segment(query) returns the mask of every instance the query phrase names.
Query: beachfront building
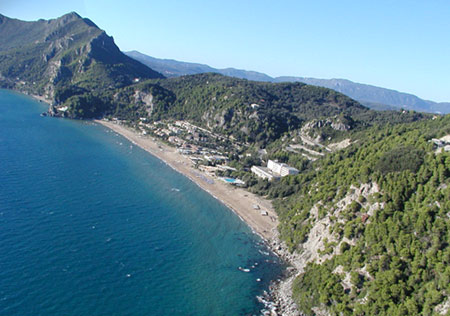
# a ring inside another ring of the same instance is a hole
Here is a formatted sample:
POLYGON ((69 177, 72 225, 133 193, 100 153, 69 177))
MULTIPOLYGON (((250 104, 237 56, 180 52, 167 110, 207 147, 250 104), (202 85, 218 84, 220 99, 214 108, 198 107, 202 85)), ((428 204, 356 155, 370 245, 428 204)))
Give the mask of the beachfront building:
POLYGON ((269 160, 267 166, 268 167, 252 166, 251 171, 261 178, 266 179, 270 181, 278 179, 285 176, 298 174, 299 172, 297 169, 286 164, 277 162, 278 161, 269 160))
POLYGON ((267 168, 273 172, 273 173, 282 177, 289 175, 294 175, 299 173, 299 171, 295 168, 288 165, 284 163, 280 163, 276 161, 270 160, 269 159, 267 166, 267 168))
POLYGON ((179 134, 181 133, 181 129, 177 127, 170 124, 168 124, 168 129, 175 134, 179 134))
POLYGON ((268 179, 266 180, 271 181, 275 179, 276 178, 273 174, 270 169, 266 167, 256 166, 252 166, 251 169, 252 172, 257 176, 263 179, 268 179))
POLYGON ((183 144, 183 140, 175 136, 170 136, 168 139, 169 142, 176 145, 180 145, 183 144))

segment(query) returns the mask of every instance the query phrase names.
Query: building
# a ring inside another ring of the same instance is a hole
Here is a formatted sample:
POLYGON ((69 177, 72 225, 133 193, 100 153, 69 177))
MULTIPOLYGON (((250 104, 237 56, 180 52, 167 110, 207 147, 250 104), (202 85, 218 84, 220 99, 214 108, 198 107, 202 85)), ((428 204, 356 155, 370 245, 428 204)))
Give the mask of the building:
POLYGON ((183 140, 175 136, 169 136, 168 141, 173 144, 179 144, 179 145, 183 143, 183 140))
POLYGON ((219 155, 204 155, 204 158, 208 161, 216 163, 221 162, 227 161, 228 159, 227 157, 219 155))
POLYGON ((288 166, 289 165, 284 165, 283 167, 282 165, 280 172, 280 176, 282 177, 290 175, 295 175, 299 173, 299 169, 298 171, 296 168, 288 166))
POLYGON ((169 130, 175 134, 179 134, 181 132, 180 128, 177 127, 169 124, 168 127, 169 130))
POLYGON ((289 175, 294 175, 299 173, 299 171, 295 168, 288 165, 284 163, 280 163, 276 161, 270 160, 269 159, 267 166, 267 168, 271 170, 273 173, 282 177, 289 175))
POLYGON ((268 168, 264 167, 256 166, 252 166, 251 169, 251 171, 261 178, 266 179, 269 181, 271 181, 274 179, 278 179, 279 177, 274 176, 272 172, 268 168))
POLYGON ((442 151, 449 152, 450 150, 450 135, 446 135, 446 136, 439 138, 441 139, 436 139, 434 138, 431 140, 437 147, 436 153, 441 153, 442 151))
POLYGON ((289 166, 289 165, 282 163, 278 163, 277 161, 269 160, 267 166, 268 167, 252 166, 251 171, 261 178, 271 180, 278 179, 285 176, 298 174, 300 172, 295 168, 289 166))
POLYGON ((224 170, 235 171, 237 171, 237 169, 226 165, 219 165, 216 167, 218 167, 224 170))

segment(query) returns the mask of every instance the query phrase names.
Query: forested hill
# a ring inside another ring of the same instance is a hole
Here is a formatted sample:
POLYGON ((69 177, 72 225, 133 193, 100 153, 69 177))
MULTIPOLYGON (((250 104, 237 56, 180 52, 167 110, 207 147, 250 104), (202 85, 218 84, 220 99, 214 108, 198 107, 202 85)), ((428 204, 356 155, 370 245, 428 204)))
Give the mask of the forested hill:
POLYGON ((131 84, 136 79, 162 78, 163 76, 122 53, 111 38, 90 20, 82 18, 75 13, 69 13, 57 19, 28 22, 10 18, 0 15, 0 80, 0 86, 41 95, 57 102, 62 102, 74 95, 82 95, 93 91, 105 89, 113 89, 131 84))
POLYGON ((170 77, 211 72, 219 73, 228 76, 256 81, 273 82, 299 82, 333 89, 346 95, 373 109, 398 109, 403 108, 418 111, 431 112, 450 113, 450 103, 441 102, 441 103, 421 99, 414 95, 371 85, 358 83, 343 79, 321 79, 302 77, 288 76, 276 77, 274 78, 260 72, 232 68, 220 69, 214 68, 204 64, 183 62, 174 60, 154 58, 136 51, 124 52, 129 56, 164 74, 165 76, 170 77))
POLYGON ((252 142, 277 139, 286 132, 298 129, 309 120, 338 116, 346 122, 353 124, 352 117, 364 115, 368 110, 355 101, 332 90, 315 87, 299 83, 279 84, 257 82, 223 76, 218 74, 201 74, 157 81, 159 85, 173 93, 175 98, 171 106, 164 111, 154 113, 164 118, 172 117, 186 119, 221 133, 228 134, 242 141, 252 142))
POLYGON ((278 187, 288 186, 282 191, 292 193, 277 202, 281 224, 279 228, 282 237, 292 249, 299 254, 302 262, 309 262, 294 284, 294 296, 299 308, 307 315, 315 315, 325 311, 332 315, 431 315, 448 314, 450 287, 450 153, 436 146, 432 140, 450 134, 450 115, 425 121, 372 128, 364 132, 355 144, 314 163, 308 171, 279 183, 278 187))
POLYGON ((331 119, 335 124, 334 129, 344 131, 366 128, 373 124, 382 124, 388 122, 402 122, 424 118, 421 114, 413 113, 388 112, 384 113, 370 110, 344 95, 333 90, 299 83, 272 83, 251 81, 229 77, 211 73, 158 80, 157 84, 174 94, 174 102, 165 111, 155 111, 154 115, 164 118, 172 117, 187 119, 209 128, 217 132, 231 135, 240 140, 249 142, 272 141, 287 133, 300 129, 306 123, 312 120, 331 119))
POLYGON ((288 134, 295 134, 307 123, 313 120, 328 120, 329 128, 323 127, 316 136, 323 139, 352 131, 363 130, 375 124, 396 123, 424 119, 425 115, 412 112, 378 112, 370 110, 344 95, 330 89, 311 86, 301 83, 263 83, 228 77, 211 73, 165 79, 149 80, 119 89, 93 93, 89 99, 68 99, 64 104, 69 109, 61 114, 70 117, 89 117, 102 116, 113 117, 135 123, 142 117, 152 121, 165 120, 186 120, 208 129, 213 132, 228 136, 241 142, 252 143, 264 146, 288 134))

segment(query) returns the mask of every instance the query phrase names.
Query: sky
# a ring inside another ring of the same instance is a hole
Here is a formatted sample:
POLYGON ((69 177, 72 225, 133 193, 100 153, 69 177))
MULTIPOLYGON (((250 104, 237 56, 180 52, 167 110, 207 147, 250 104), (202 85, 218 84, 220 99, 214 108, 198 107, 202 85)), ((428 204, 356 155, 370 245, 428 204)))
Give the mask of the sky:
POLYGON ((216 68, 234 68, 258 71, 273 76, 297 76, 329 79, 340 78, 414 94, 422 98, 439 102, 450 102, 450 0, 339 0, 230 0, 224 1, 208 0, 146 0, 63 0, 0 0, 0 13, 9 17, 30 21, 55 18, 73 11, 91 20, 113 37, 116 43, 122 51, 136 50, 153 57, 206 64, 216 68))

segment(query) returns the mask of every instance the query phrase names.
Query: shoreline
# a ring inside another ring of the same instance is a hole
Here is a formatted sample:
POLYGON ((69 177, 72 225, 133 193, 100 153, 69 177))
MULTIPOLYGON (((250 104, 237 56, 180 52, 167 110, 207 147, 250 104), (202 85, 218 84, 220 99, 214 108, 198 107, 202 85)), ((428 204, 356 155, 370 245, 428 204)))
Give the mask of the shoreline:
MULTIPOLYGON (((288 264, 279 279, 271 280, 268 291, 263 293, 259 300, 266 307, 261 311, 262 315, 281 316, 302 316, 292 299, 291 285, 295 277, 302 269, 297 267, 295 255, 291 254, 285 244, 280 240, 278 229, 278 217, 271 202, 252 193, 242 188, 238 188, 222 182, 216 181, 212 184, 200 179, 214 179, 199 170, 193 168, 189 159, 179 153, 173 148, 154 139, 140 135, 133 129, 114 123, 101 120, 91 120, 103 126, 120 135, 162 161, 174 170, 187 177, 202 189, 226 206, 233 212, 256 234, 264 241, 268 249, 288 264), (255 203, 268 212, 268 216, 262 216, 260 212, 252 207, 255 203)), ((52 101, 42 96, 27 93, 14 89, 6 89, 21 93, 40 103, 45 103, 50 106, 52 101)))
POLYGON ((193 168, 191 161, 186 157, 176 151, 176 149, 150 137, 140 135, 130 128, 119 124, 101 120, 93 120, 97 123, 110 129, 124 137, 133 143, 164 162, 173 169, 188 178, 201 188, 230 209, 237 215, 258 235, 269 244, 276 238, 278 222, 278 217, 270 201, 256 195, 244 189, 227 184, 209 176, 197 169, 193 168), (260 215, 262 209, 268 212, 267 216, 260 215), (254 210, 253 205, 260 205, 261 210, 254 210))
POLYGON ((116 123, 102 120, 93 121, 117 133, 165 163, 174 170, 187 177, 202 189, 226 206, 240 218, 253 232, 261 237, 269 249, 289 265, 281 279, 272 280, 268 293, 264 294, 266 309, 271 315, 300 316, 292 299, 291 286, 294 278, 299 271, 294 263, 294 257, 288 250, 284 243, 279 239, 278 226, 278 217, 270 201, 262 198, 242 188, 235 187, 212 178, 194 167, 189 159, 176 151, 176 149, 148 136, 140 135, 130 128, 116 123), (268 216, 262 216, 261 211, 253 208, 255 204, 268 212, 268 216))

